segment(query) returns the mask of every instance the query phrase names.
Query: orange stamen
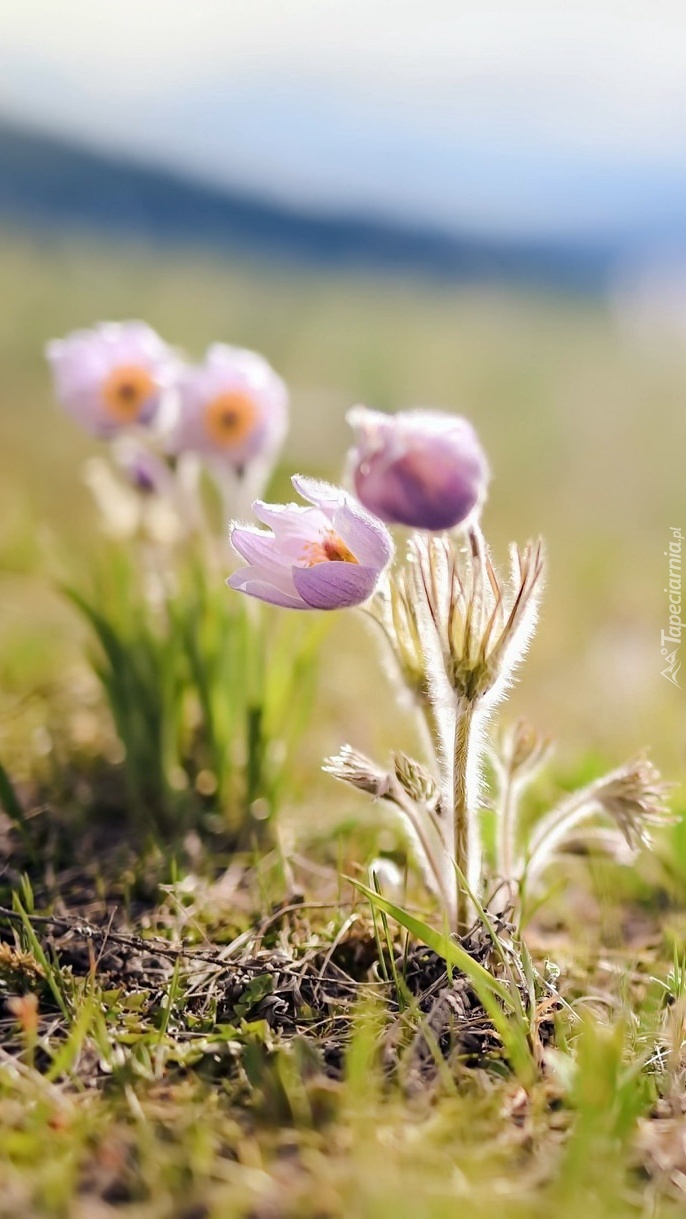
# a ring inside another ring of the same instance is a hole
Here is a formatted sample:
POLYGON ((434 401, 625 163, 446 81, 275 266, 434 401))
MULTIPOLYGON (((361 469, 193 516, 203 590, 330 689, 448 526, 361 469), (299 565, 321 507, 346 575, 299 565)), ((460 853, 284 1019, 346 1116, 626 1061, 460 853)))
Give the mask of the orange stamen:
POLYGON ((145 405, 156 392, 155 382, 150 372, 144 367, 137 365, 122 365, 113 369, 105 379, 101 391, 106 408, 116 421, 123 424, 136 422, 145 405))
POLYGON ((344 562, 357 564, 360 562, 339 536, 332 531, 328 531, 320 541, 306 543, 303 549, 303 556, 305 560, 305 566, 312 566, 324 562, 344 562))
POLYGON ((247 395, 239 391, 231 391, 220 395, 209 403, 205 410, 205 426, 213 441, 220 445, 233 446, 243 441, 253 429, 257 420, 257 411, 254 401, 247 395))

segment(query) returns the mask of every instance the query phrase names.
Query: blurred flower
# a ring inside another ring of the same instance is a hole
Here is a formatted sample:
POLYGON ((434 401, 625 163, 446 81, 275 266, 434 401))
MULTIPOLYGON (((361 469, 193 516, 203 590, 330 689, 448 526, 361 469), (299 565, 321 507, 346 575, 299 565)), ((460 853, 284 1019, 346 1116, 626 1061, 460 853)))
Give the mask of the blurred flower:
POLYGON ((314 479, 294 475, 292 480, 295 488, 311 506, 305 507, 296 504, 270 505, 257 501, 253 506, 256 518, 270 527, 270 531, 234 524, 231 530, 232 545, 250 565, 237 570, 228 580, 230 587, 275 605, 301 609, 337 609, 361 604, 372 595, 393 554, 393 543, 385 526, 365 511, 341 489, 314 479))
POLYGON ((122 323, 103 323, 90 330, 76 331, 62 339, 52 341, 47 345, 46 354, 52 369, 57 396, 62 405, 85 429, 98 436, 107 437, 133 425, 150 424, 157 414, 166 392, 173 385, 178 366, 177 358, 155 332, 143 322, 131 321, 122 323))
POLYGON ((205 457, 217 458, 239 471, 259 457, 271 461, 283 442, 288 420, 288 394, 285 384, 263 357, 254 352, 215 343, 209 349, 203 364, 185 369, 179 380, 180 414, 171 444, 175 452, 193 452, 205 457))
MULTIPOLYGON (((115 462, 122 475, 131 487, 142 496, 151 496, 159 493, 167 488, 169 480, 174 478, 166 462, 155 453, 135 443, 120 446, 114 456, 115 462)), ((123 436, 122 440, 130 440, 123 436)))
POLYGON ((114 538, 124 540, 140 535, 155 543, 168 546, 178 541, 192 526, 192 518, 174 473, 164 458, 130 435, 116 438, 111 450, 111 461, 99 456, 90 457, 84 465, 84 478, 100 510, 104 531, 114 538))
POLYGON ((518 783, 528 783, 534 778, 551 752, 552 744, 550 737, 540 732, 525 720, 521 719, 503 730, 500 734, 498 745, 491 753, 491 759, 497 774, 504 779, 508 777, 518 783))
POLYGON ((30 992, 19 996, 11 996, 6 999, 5 1005, 10 1014, 14 1016, 22 1031, 27 1038, 32 1039, 37 1036, 39 1021, 39 1005, 38 996, 34 993, 30 992))
POLYGON ((489 475, 488 464, 473 427, 465 418, 428 410, 417 410, 388 415, 359 406, 348 412, 347 419, 354 431, 356 443, 349 456, 354 489, 362 503, 384 521, 434 531, 449 529, 463 523, 484 500, 489 475))
POLYGON ((172 497, 175 491, 175 483, 174 474, 167 460, 149 446, 130 436, 122 436, 117 439, 112 447, 112 455, 115 465, 127 483, 142 496, 165 495, 172 497))

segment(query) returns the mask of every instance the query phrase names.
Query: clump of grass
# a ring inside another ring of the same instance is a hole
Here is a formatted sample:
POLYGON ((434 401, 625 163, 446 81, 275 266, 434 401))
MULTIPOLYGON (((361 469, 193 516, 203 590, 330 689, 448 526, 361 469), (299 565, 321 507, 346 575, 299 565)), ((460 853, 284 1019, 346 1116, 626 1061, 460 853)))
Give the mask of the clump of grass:
MULTIPOLYGON (((417 1200, 432 1219, 466 1206, 475 1215, 579 1214, 628 1216, 648 1211, 666 1218, 678 1214, 684 1198, 675 1146, 683 1102, 682 1035, 674 1007, 683 1001, 682 969, 654 957, 641 985, 593 983, 593 994, 569 991, 557 1016, 556 1048, 538 1041, 546 1070, 513 1077, 484 1027, 480 1054, 455 1038, 456 1057, 446 1056, 445 1032, 436 1021, 436 997, 452 989, 438 954, 433 955, 437 988, 415 990, 417 976, 427 979, 426 965, 391 934, 387 942, 406 1000, 394 1002, 395 984, 354 969, 362 944, 376 957, 375 942, 364 901, 327 910, 285 906, 255 919, 246 936, 223 951, 206 943, 180 944, 172 929, 163 937, 103 919, 99 926, 79 916, 38 914, 27 886, 11 911, 1 912, 0 989, 10 1000, 3 1023, 0 1117, 4 1133, 0 1158, 8 1200, 52 1217, 67 1213, 78 1193, 86 1206, 133 1204, 144 1218, 194 1207, 237 1217, 279 1205, 279 1214, 338 1217, 416 1213, 417 1200)), ((465 959, 443 944, 455 980, 465 959)), ((539 1025, 551 1016, 540 994, 532 1011, 539 1025)), ((467 965, 469 982, 478 985, 475 950, 467 965)), ((472 1008, 473 1032, 485 1017, 472 1008)), ((405 915, 392 909, 389 928, 405 915)), ((433 934, 420 925, 417 938, 433 934)), ((489 963, 490 988, 497 973, 489 963)))
POLYGON ((158 587, 156 597, 149 596, 136 559, 125 548, 109 546, 100 576, 89 595, 71 586, 67 595, 89 624, 97 644, 91 660, 122 748, 129 825, 169 840, 192 828, 202 830, 204 818, 214 814, 229 841, 244 849, 270 833, 288 782, 288 771, 298 739, 307 723, 316 677, 320 632, 306 633, 294 623, 277 624, 232 602, 192 554, 178 560, 172 578, 158 587))

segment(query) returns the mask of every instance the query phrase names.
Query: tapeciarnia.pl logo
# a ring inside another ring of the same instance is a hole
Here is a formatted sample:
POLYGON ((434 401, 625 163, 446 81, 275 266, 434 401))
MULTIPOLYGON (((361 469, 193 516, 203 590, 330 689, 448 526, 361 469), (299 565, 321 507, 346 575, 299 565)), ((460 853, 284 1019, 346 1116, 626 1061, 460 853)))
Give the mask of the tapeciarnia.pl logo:
POLYGON ((684 626, 682 619, 682 551, 683 537, 681 529, 677 527, 670 527, 671 537, 668 550, 664 553, 668 560, 668 586, 663 590, 668 596, 668 630, 661 630, 661 654, 667 666, 661 670, 661 675, 674 685, 679 686, 678 676, 681 666, 679 654, 684 626))

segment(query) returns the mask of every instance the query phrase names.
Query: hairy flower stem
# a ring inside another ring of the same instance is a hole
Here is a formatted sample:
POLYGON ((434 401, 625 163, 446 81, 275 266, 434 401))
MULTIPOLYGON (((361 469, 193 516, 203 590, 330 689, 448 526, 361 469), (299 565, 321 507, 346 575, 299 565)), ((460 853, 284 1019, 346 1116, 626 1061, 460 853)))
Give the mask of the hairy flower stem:
POLYGON ((422 818, 418 816, 416 807, 412 801, 396 791, 393 796, 395 803, 404 811, 409 823, 413 829, 435 881, 436 890, 445 910, 448 923, 455 919, 456 915, 449 888, 449 880, 446 884, 445 874, 435 850, 422 818))
POLYGON ((462 698, 458 704, 455 725, 452 784, 453 788, 453 835, 454 857, 457 867, 455 880, 456 886, 456 921, 455 930, 462 935, 468 932, 472 917, 471 901, 461 882, 460 874, 467 878, 471 886, 478 880, 478 870, 480 866, 480 849, 474 811, 472 807, 471 777, 472 765, 471 754, 475 707, 472 701, 462 698))

